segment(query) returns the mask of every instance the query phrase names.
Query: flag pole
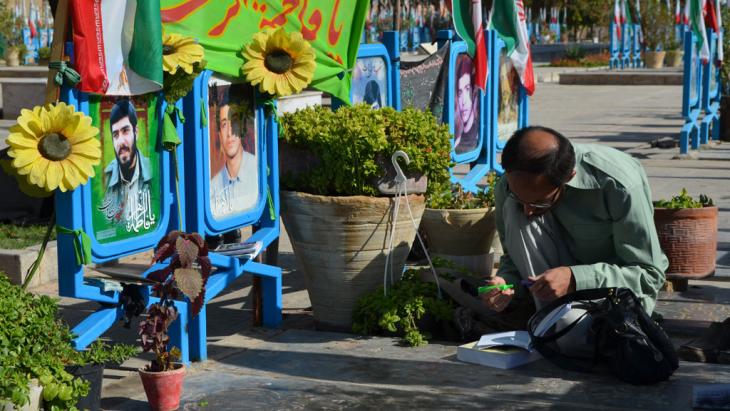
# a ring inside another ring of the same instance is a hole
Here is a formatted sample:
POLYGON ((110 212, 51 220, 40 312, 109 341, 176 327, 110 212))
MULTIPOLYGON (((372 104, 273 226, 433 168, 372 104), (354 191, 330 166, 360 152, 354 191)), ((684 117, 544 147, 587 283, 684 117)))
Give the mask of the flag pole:
POLYGON ((396 0, 395 15, 396 17, 394 21, 394 30, 398 33, 400 33, 401 25, 401 0, 396 0))
MULTIPOLYGON (((68 0, 59 0, 57 6, 54 18, 54 31, 50 57, 50 61, 61 61, 63 57, 65 39, 68 27, 68 0)), ((46 87, 45 104, 50 104, 56 102, 58 97, 58 87, 55 82, 55 78, 57 70, 49 68, 46 87)))

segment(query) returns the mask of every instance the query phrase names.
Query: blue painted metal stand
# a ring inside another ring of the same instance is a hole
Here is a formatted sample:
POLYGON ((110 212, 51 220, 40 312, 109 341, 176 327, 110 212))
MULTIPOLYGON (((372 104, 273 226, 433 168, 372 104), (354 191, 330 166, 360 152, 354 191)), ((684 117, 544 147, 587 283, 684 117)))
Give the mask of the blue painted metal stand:
POLYGON ((615 23, 611 22, 609 26, 610 38, 609 49, 610 53, 609 68, 612 69, 616 69, 621 67, 621 46, 620 37, 617 32, 617 27, 615 23))
MULTIPOLYGON (((216 235, 247 226, 255 226, 256 230, 251 237, 244 240, 248 242, 261 241, 264 249, 278 239, 280 232, 279 212, 278 157, 278 128, 273 116, 266 114, 262 104, 256 102, 255 109, 259 189, 255 206, 248 210, 219 218, 213 214, 211 203, 210 146, 209 122, 216 121, 215 117, 204 119, 209 107, 209 82, 213 73, 206 70, 195 82, 192 92, 184 98, 184 112, 187 120, 184 135, 184 150, 189 163, 185 170, 187 212, 186 216, 188 229, 206 235, 216 235)), ((248 260, 244 260, 211 252, 210 257, 215 270, 208 280, 205 297, 205 304, 218 295, 245 272, 261 279, 263 303, 262 309, 263 325, 267 327, 278 327, 282 321, 281 268, 248 260)), ((190 359, 201 361, 207 359, 207 309, 203 308, 195 318, 190 318, 190 359)))
POLYGON ((680 133, 680 154, 688 154, 690 143, 694 149, 699 148, 699 140, 700 130, 697 123, 701 111, 702 79, 703 71, 699 59, 693 33, 687 30, 684 35, 684 76, 682 110, 682 114, 685 122, 680 133))
POLYGON ((640 24, 633 24, 632 43, 631 67, 636 68, 640 68, 644 66, 641 56, 642 51, 642 47, 639 34, 641 29, 640 24))

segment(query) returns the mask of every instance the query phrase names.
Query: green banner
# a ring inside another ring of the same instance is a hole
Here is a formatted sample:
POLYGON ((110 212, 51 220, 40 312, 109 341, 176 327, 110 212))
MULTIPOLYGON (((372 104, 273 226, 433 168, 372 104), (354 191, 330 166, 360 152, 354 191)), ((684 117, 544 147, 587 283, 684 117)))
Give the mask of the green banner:
POLYGON ((364 0, 161 0, 161 15, 163 23, 163 30, 197 38, 206 51, 207 68, 231 76, 240 77, 243 60, 240 52, 244 45, 248 44, 256 32, 266 28, 275 29, 284 25, 286 31, 299 31, 315 50, 317 66, 311 86, 349 103, 351 72, 355 62, 369 2, 364 0))

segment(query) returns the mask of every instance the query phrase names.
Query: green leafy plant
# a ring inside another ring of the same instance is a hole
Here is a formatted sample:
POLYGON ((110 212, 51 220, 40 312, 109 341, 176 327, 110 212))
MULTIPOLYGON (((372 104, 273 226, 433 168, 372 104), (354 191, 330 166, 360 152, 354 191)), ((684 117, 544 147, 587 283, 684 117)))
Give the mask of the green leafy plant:
POLYGON ((21 406, 29 401, 28 383, 32 379, 37 379, 43 387, 43 396, 46 410, 73 410, 78 399, 88 394, 88 383, 81 379, 75 378, 64 369, 66 359, 73 358, 78 355, 71 345, 73 336, 69 328, 59 319, 57 301, 47 296, 35 296, 12 284, 4 274, 0 273, 0 398, 9 400, 17 406, 21 406))
POLYGON ((696 201, 690 196, 685 188, 683 188, 679 195, 673 197, 669 200, 659 200, 654 202, 654 207, 657 208, 677 209, 690 208, 695 208, 710 207, 714 205, 713 200, 703 194, 701 194, 696 201))
POLYGON ((51 51, 50 47, 42 47, 38 49, 39 59, 44 60, 48 60, 50 57, 51 51))
POLYGON ((465 191, 461 185, 457 183, 453 184, 449 187, 444 187, 441 191, 430 194, 427 199, 427 207, 438 209, 466 209, 489 208, 495 206, 494 194, 494 190, 499 177, 494 172, 490 172, 487 176, 487 187, 475 193, 469 191, 465 191))
POLYGON ((169 341, 168 328, 179 317, 173 301, 186 296, 192 302, 191 313, 193 317, 197 315, 203 306, 205 294, 205 287, 212 268, 208 253, 208 245, 198 233, 185 233, 173 230, 158 243, 152 263, 170 260, 165 267, 149 274, 147 278, 158 282, 153 288, 153 294, 160 298, 160 302, 150 305, 146 319, 139 324, 138 332, 141 338, 141 344, 144 352, 153 352, 155 357, 146 369, 152 372, 160 372, 172 370, 180 358, 180 349, 168 346, 169 341))
POLYGON ((382 286, 372 292, 365 295, 359 299, 353 312, 353 331, 358 334, 367 335, 380 334, 386 332, 397 333, 402 336, 402 343, 412 346, 418 346, 426 344, 429 337, 418 328, 418 321, 428 313, 439 320, 450 321, 453 317, 453 308, 450 301, 438 298, 436 284, 424 282, 419 279, 419 270, 410 269, 405 271, 401 279, 388 289, 385 296, 382 286))
POLYGON ((194 81, 205 68, 207 62, 204 59, 202 62, 193 64, 193 71, 190 75, 181 69, 178 69, 175 74, 170 74, 166 71, 164 72, 163 87, 163 93, 166 101, 170 104, 175 104, 179 99, 184 97, 189 93, 192 88, 194 81))
POLYGON ((300 150, 312 158, 306 169, 282 175, 282 185, 283 189, 307 192, 313 194, 343 196, 358 195, 379 196, 376 181, 385 174, 382 164, 389 162, 392 154, 397 150, 404 150, 412 162, 406 167, 402 166, 405 172, 422 172, 428 179, 428 192, 437 191, 448 184, 450 161, 450 135, 446 125, 439 124, 431 113, 410 109, 398 111, 388 107, 375 110, 363 104, 350 107, 342 107, 335 111, 325 107, 310 108, 282 115, 280 119, 282 140, 293 149, 300 150))
POLYGON ((654 51, 661 45, 666 51, 669 41, 674 37, 674 29, 672 13, 664 3, 651 0, 640 0, 640 8, 643 37, 647 51, 654 51))
POLYGON ((565 56, 568 59, 576 60, 580 60, 584 58, 587 54, 585 49, 583 49, 579 44, 575 44, 570 46, 566 49, 565 56))
POLYGON ((136 354, 138 350, 137 346, 126 344, 110 344, 98 340, 93 343, 85 350, 78 352, 78 357, 71 359, 71 364, 80 366, 92 364, 96 365, 109 364, 120 364, 136 354))

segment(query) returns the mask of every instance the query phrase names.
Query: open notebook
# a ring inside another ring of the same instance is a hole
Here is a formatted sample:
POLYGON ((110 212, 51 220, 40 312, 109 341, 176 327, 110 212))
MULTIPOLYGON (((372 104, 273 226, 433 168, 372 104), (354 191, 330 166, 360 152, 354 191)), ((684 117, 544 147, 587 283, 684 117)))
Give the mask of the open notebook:
POLYGON ((462 361, 504 369, 514 368, 527 363, 535 361, 541 358, 540 354, 532 347, 529 334, 525 331, 511 331, 507 332, 490 334, 483 335, 479 341, 468 343, 457 348, 457 358, 462 361))

